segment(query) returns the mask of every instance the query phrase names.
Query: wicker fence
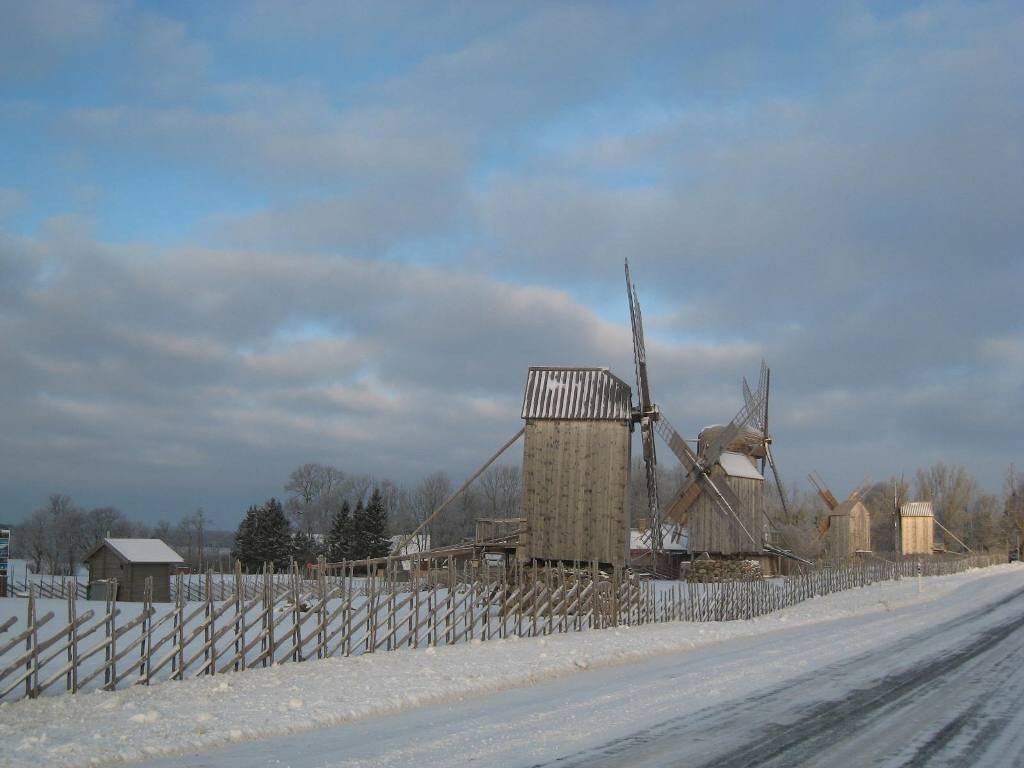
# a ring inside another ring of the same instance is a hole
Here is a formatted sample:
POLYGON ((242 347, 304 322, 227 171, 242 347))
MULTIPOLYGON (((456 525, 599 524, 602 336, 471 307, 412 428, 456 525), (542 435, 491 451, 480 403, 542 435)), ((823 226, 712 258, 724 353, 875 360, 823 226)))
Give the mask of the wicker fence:
POLYGON ((219 674, 291 662, 515 636, 525 637, 616 626, 672 621, 725 621, 757 617, 817 596, 917 574, 946 574, 1005 562, 1005 557, 975 556, 937 561, 864 562, 826 567, 783 579, 705 584, 642 581, 626 570, 604 574, 594 567, 445 572, 444 579, 429 571, 408 581, 360 575, 354 565, 330 578, 322 569, 315 579, 302 578, 300 573, 229 576, 235 586, 226 597, 221 590, 225 579, 207 573, 201 601, 189 601, 184 576, 177 576, 173 603, 116 603, 116 582, 105 584, 105 600, 83 602, 70 593, 63 600, 40 598, 34 585, 29 585, 24 624, 13 616, 0 623, 0 700, 13 700, 58 691, 110 690, 165 680, 219 674))

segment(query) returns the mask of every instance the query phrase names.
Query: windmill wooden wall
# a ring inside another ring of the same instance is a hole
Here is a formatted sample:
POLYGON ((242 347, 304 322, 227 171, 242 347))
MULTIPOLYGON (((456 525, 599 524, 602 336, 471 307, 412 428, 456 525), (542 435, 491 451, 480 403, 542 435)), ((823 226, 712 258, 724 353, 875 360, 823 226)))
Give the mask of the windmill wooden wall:
POLYGON ((688 519, 690 552, 728 555, 760 553, 765 518, 764 509, 763 478, 728 476, 719 464, 710 473, 714 482, 727 484, 741 501, 739 508, 735 510, 739 519, 753 538, 754 542, 744 533, 733 518, 720 511, 706 491, 701 493, 690 509, 688 519))
POLYGON ((523 467, 522 516, 526 528, 520 536, 517 554, 520 560, 596 561, 620 567, 626 561, 629 535, 628 481, 630 465, 631 421, 630 388, 604 369, 530 368, 522 415, 526 420, 523 467))
POLYGON ((829 554, 836 557, 842 557, 852 555, 859 551, 871 551, 870 526, 870 512, 861 501, 852 501, 846 500, 830 513, 829 527, 825 537, 825 545, 829 554))
POLYGON ((900 533, 901 553, 905 555, 932 554, 934 538, 934 513, 930 502, 911 502, 903 505, 900 510, 900 533))

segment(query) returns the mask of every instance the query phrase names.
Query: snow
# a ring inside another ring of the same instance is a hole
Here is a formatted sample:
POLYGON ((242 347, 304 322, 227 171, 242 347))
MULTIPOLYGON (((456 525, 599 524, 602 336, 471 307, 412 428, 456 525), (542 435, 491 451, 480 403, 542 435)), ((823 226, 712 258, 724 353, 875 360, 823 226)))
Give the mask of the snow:
POLYGON ((184 563, 183 558, 179 555, 161 539, 121 538, 105 538, 102 544, 93 549, 93 553, 103 544, 108 545, 129 562, 138 563, 184 563))
POLYGON ((742 454, 728 451, 723 451, 720 456, 718 462, 722 468, 729 476, 743 478, 762 480, 765 479, 756 468, 752 460, 748 457, 742 454))
POLYGON ((9 746, 0 756, 0 766, 71 766, 105 764, 174 755, 190 750, 309 731, 447 702, 571 678, 586 670, 616 670, 627 680, 635 663, 675 658, 702 650, 715 663, 735 662, 734 640, 778 643, 777 658, 760 669, 746 669, 741 683, 748 690, 808 661, 786 655, 801 637, 823 658, 882 642, 874 631, 856 632, 857 625, 873 616, 921 608, 911 624, 919 629, 943 617, 954 616, 1021 589, 1020 566, 1007 565, 950 576, 887 582, 807 601, 775 614, 751 621, 707 624, 673 623, 558 635, 522 640, 514 638, 455 646, 322 660, 118 691, 68 695, 0 705, 0 738, 9 746), (818 642, 814 632, 837 621, 853 623, 840 642, 818 642), (767 638, 780 632, 788 634, 785 644, 767 638))

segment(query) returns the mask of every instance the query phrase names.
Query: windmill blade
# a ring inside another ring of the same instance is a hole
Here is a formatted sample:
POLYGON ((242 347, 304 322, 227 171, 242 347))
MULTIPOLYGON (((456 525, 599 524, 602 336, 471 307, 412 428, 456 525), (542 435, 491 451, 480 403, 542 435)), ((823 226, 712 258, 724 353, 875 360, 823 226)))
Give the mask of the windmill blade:
POLYGON ((830 511, 835 509, 839 503, 838 501, 828 488, 826 484, 816 472, 812 471, 813 472, 807 475, 808 479, 814 487, 830 511))
POLYGON ((752 391, 748 382, 744 376, 742 380, 744 403, 750 406, 755 414, 750 423, 767 436, 767 402, 770 371, 767 366, 766 362, 762 360, 759 372, 758 387, 756 391, 752 391), (760 411, 756 408, 755 404, 762 396, 764 400, 764 407, 760 411))
MULTIPOLYGON (((663 413, 655 424, 655 429, 672 451, 688 474, 698 467, 698 459, 696 454, 693 450, 674 428, 663 413)), ((693 490, 686 496, 678 495, 671 508, 667 511, 666 516, 680 524, 685 524, 685 514, 689 507, 700 493, 699 486, 691 482, 688 487, 693 490)))
POLYGON ((658 414, 656 407, 652 405, 647 370, 645 345, 641 310, 635 287, 632 283, 627 258, 624 265, 626 284, 632 330, 638 402, 638 408, 633 419, 640 421, 648 500, 648 517, 651 549, 655 551, 661 550, 663 546, 657 483, 657 461, 653 425, 657 422, 658 414))
MULTIPOLYGON (((768 411, 770 387, 770 370, 762 358, 760 373, 759 391, 764 393, 763 414, 760 419, 760 425, 762 432, 762 443, 765 455, 761 458, 761 474, 764 475, 765 467, 765 461, 768 456, 771 440, 768 428, 768 411)), ((773 464, 773 473, 776 470, 773 464)), ((780 496, 782 494, 780 485, 780 496)), ((783 500, 783 505, 785 509, 785 503, 783 500)))
POLYGON ((653 430, 650 429, 651 422, 648 418, 642 428, 642 437, 644 444, 646 480, 648 499, 648 516, 652 550, 660 551, 663 547, 661 522, 657 483, 657 464, 653 430))
POLYGON ((650 395, 646 367, 646 355, 641 312, 635 288, 631 281, 628 258, 625 262, 625 276, 631 323, 634 353, 635 370, 639 410, 642 415, 650 409, 650 395))
MULTIPOLYGON (((744 400, 745 403, 751 403, 755 398, 755 393, 751 390, 745 376, 742 381, 744 400)), ((755 416, 754 424, 759 430, 763 428, 763 424, 761 424, 759 419, 755 416)))
POLYGON ((770 445, 766 444, 766 457, 771 468, 773 477, 775 481, 783 511, 787 520, 789 519, 788 506, 783 484, 780 477, 775 459, 770 447, 770 445))

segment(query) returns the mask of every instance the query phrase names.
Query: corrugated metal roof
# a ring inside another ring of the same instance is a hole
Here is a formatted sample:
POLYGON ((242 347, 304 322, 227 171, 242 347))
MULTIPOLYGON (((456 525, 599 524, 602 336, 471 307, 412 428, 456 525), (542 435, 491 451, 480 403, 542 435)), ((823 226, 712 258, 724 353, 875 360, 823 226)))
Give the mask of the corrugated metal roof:
POLYGON ((719 457, 718 462, 727 475, 735 477, 764 480, 763 475, 759 472, 750 458, 743 454, 727 451, 723 451, 719 457))
POLYGON ((607 368, 576 368, 530 367, 522 410, 522 419, 563 419, 628 421, 632 418, 631 389, 627 384, 609 372, 607 368))
POLYGON ((909 502, 902 505, 900 509, 900 515, 904 517, 934 517, 932 502, 928 501, 920 502, 909 502))

